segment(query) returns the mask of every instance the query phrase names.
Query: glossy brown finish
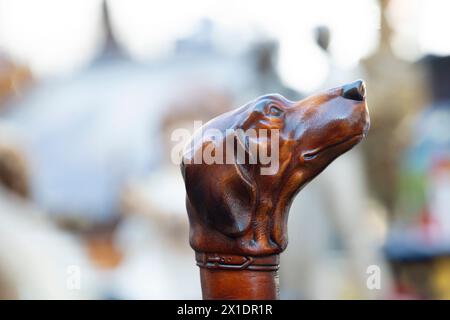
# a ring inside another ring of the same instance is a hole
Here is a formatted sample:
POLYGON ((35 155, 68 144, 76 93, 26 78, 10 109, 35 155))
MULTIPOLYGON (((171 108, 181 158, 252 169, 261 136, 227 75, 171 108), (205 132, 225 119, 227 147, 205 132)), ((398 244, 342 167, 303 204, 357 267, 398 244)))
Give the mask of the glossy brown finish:
POLYGON ((243 270, 239 271, 231 270, 218 270, 201 268, 200 271, 203 299, 216 299, 237 300, 241 299, 258 300, 274 300, 279 298, 279 283, 278 276, 276 271, 268 271, 264 272, 260 271, 243 270))
POLYGON ((9 191, 24 198, 30 198, 30 191, 28 171, 28 164, 23 154, 18 150, 12 146, 4 145, 0 142, 0 186, 4 187, 9 191))
MULTIPOLYGON (((280 95, 272 94, 260 97, 239 108, 213 119, 202 127, 186 150, 181 167, 187 193, 186 203, 190 224, 190 243, 195 252, 222 255, 233 255, 247 257, 264 257, 281 253, 287 247, 287 221, 289 208, 293 199, 298 192, 340 155, 352 148, 366 135, 369 127, 369 118, 365 98, 365 85, 361 80, 296 102, 290 101, 280 95), (276 135, 270 134, 266 137, 259 135, 251 140, 234 133, 228 129, 254 129, 259 133, 263 129, 277 129, 279 133, 278 146, 278 166, 272 175, 261 175, 261 168, 268 167, 259 162, 251 163, 248 159, 255 156, 249 144, 254 143, 260 148, 273 152, 271 141, 276 135), (231 163, 214 163, 196 162, 207 150, 213 147, 223 151, 223 159, 227 158, 226 143, 230 136, 235 145, 231 163), (234 154, 240 148, 246 155, 246 161, 242 164, 234 154), (214 137, 204 133, 211 129, 222 134, 214 137)), ((222 272, 214 272, 202 267, 202 283, 204 290, 204 298, 219 297, 223 291, 223 297, 250 298, 253 287, 257 291, 271 287, 272 293, 257 293, 275 298, 276 285, 268 285, 267 277, 275 277, 276 271, 256 271, 248 273, 248 269, 231 270, 225 261, 222 272), (228 296, 231 285, 241 289, 233 289, 233 295, 228 296), (266 284, 260 287, 259 280, 266 284), (254 272, 262 273, 256 276, 254 272)))

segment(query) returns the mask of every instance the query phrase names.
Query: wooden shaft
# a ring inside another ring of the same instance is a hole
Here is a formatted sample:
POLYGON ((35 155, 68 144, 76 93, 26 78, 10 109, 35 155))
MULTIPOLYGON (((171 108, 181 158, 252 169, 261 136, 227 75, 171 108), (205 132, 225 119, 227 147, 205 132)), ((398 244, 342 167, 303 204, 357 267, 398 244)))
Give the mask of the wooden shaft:
POLYGON ((279 298, 279 280, 277 271, 263 271, 241 270, 227 270, 200 268, 201 283, 203 299, 218 299, 235 300, 239 299, 258 300, 273 300, 279 298))
POLYGON ((259 300, 278 299, 279 283, 277 271, 279 267, 279 255, 253 256, 245 256, 229 254, 205 253, 196 252, 196 260, 200 270, 203 299, 244 299, 259 300))

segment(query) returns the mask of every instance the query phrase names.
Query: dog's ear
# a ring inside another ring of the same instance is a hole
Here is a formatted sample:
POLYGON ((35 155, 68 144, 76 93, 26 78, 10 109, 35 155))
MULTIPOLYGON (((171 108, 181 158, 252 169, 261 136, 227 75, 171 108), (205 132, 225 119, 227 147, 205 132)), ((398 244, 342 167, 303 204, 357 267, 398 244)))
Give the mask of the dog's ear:
POLYGON ((238 164, 187 164, 183 163, 181 167, 186 186, 187 194, 187 199, 195 212, 190 212, 191 219, 201 219, 197 222, 203 223, 212 228, 230 237, 236 237, 242 235, 250 226, 252 215, 255 207, 256 193, 256 189, 248 179, 248 174, 242 166, 238 164))
POLYGON ((213 212, 210 220, 214 226, 223 233, 234 238, 246 232, 249 228, 253 213, 255 209, 256 191, 246 176, 242 166, 237 165, 227 165, 228 169, 224 177, 225 179, 214 186, 212 192, 217 192, 219 196, 214 199, 211 207, 214 207, 216 212, 213 212))

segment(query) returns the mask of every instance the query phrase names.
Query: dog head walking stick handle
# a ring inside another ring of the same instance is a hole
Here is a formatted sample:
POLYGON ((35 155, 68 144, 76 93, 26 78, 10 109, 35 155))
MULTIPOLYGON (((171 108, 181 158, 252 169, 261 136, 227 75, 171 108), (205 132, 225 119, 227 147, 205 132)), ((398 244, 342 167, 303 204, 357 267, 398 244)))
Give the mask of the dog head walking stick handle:
POLYGON ((361 80, 294 102, 275 94, 262 96, 239 108, 214 118, 197 131, 184 151, 181 167, 187 194, 186 203, 190 226, 190 245, 195 251, 196 262, 200 269, 203 299, 277 299, 279 295, 278 280, 279 255, 287 247, 287 221, 290 204, 299 190, 315 177, 340 155, 349 150, 362 140, 369 128, 369 117, 365 99, 365 85, 361 80))

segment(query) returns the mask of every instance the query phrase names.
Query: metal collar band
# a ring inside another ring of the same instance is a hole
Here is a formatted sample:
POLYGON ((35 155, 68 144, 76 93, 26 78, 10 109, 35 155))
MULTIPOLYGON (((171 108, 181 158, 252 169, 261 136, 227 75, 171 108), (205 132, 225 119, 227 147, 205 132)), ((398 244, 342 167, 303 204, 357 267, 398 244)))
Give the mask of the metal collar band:
POLYGON ((275 271, 279 269, 279 255, 259 256, 245 256, 228 254, 206 253, 202 253, 196 252, 196 258, 197 266, 204 268, 214 269, 237 270, 269 271, 275 271))

